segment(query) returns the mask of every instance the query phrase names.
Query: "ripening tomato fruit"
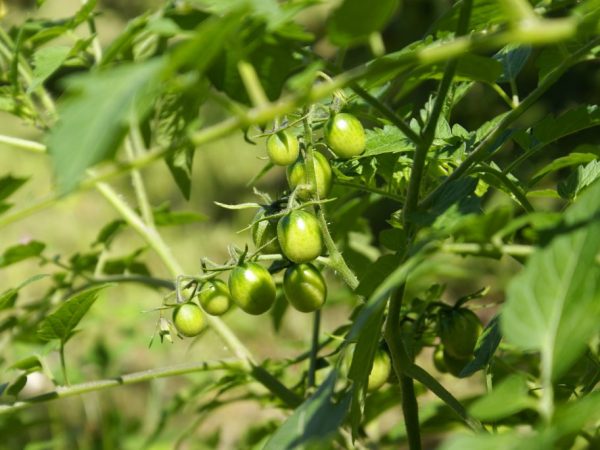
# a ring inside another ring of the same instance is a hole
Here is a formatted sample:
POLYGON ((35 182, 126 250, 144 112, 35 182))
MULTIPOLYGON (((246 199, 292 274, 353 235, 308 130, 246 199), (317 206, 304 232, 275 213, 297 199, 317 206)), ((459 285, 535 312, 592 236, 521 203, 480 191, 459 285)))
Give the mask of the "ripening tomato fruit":
MULTIPOLYGON (((258 248, 263 247, 261 251, 266 254, 278 254, 282 252, 277 237, 277 226, 276 221, 264 220, 254 224, 251 231, 254 244, 258 248)), ((269 211, 261 207, 252 221, 255 222, 265 216, 272 215, 269 211)))
POLYGON ((324 279, 320 272, 311 264, 307 263, 295 265, 287 269, 284 275, 283 288, 286 297, 296 310, 307 313, 315 311, 321 308, 326 301, 327 291, 327 287, 324 279))
POLYGON ((277 231, 278 238, 283 254, 291 261, 297 263, 311 262, 321 254, 323 245, 321 232, 318 220, 314 215, 306 211, 299 210, 295 210, 282 217, 278 222, 277 231))
POLYGON ((326 198, 331 189, 332 183, 332 169, 326 157, 321 152, 313 151, 313 164, 317 189, 315 191, 315 184, 309 178, 307 173, 305 160, 301 157, 292 165, 288 167, 286 173, 289 185, 291 189, 295 189, 299 185, 306 185, 308 188, 299 189, 297 193, 298 197, 303 200, 307 200, 317 193, 319 198, 326 198))
POLYGON ((271 162, 276 165, 285 166, 289 165, 295 162, 299 154, 299 143, 297 137, 288 130, 287 129, 271 135, 267 140, 267 153, 271 162))
POLYGON ((326 124, 324 133, 326 142, 333 152, 340 158, 350 158, 362 154, 365 149, 366 141, 364 129, 360 121, 352 115, 347 113, 339 113, 332 116, 326 124))
POLYGON ((455 357, 450 354, 444 349, 443 352, 443 362, 449 373, 459 378, 461 372, 471 360, 473 358, 469 357, 463 358, 459 358, 455 357))
POLYGON ((197 336, 204 328, 204 320, 202 312, 198 306, 193 303, 188 302, 180 305, 175 308, 173 312, 173 321, 178 333, 182 335, 182 336, 191 337, 197 336))
POLYGON ((203 284, 197 296, 200 303, 205 312, 211 315, 218 316, 222 315, 229 310, 231 303, 231 297, 227 284, 221 280, 217 279, 212 279, 203 284))
POLYGON ((448 369, 444 361, 444 354, 443 347, 444 346, 440 345, 435 348, 433 355, 433 363, 435 368, 441 373, 447 373, 448 369))
POLYGON ((377 390, 384 385, 390 375, 392 366, 390 357, 386 351, 380 348, 375 352, 372 369, 369 375, 367 387, 367 391, 372 392, 377 390))
POLYGON ((269 310, 275 301, 276 293, 275 284, 271 275, 265 268, 258 264, 253 262, 247 262, 238 266, 231 271, 228 282, 230 293, 233 300, 242 310, 249 314, 255 315, 259 315, 269 310))
POLYGON ((482 331, 482 325, 477 315, 467 308, 463 308, 453 309, 449 308, 440 312, 439 321, 439 332, 441 341, 444 346, 444 351, 454 358, 462 359, 471 357, 478 339, 482 331))

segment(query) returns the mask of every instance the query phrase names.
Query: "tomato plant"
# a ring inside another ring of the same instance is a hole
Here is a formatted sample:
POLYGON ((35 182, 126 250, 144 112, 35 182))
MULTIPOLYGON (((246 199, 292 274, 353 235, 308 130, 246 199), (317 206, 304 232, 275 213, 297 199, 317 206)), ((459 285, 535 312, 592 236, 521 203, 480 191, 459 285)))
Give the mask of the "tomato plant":
POLYGON ((0 427, 1 448, 233 448, 279 450, 300 448, 444 450, 515 449, 594 449, 600 446, 600 189, 599 104, 600 9, 597 0, 455 0, 423 2, 336 0, 233 0, 119 1, 0 0, 0 427))
POLYGON ((304 263, 295 265, 287 269, 284 275, 283 288, 286 297, 295 309, 304 313, 312 312, 319 309, 324 305, 327 295, 327 286, 321 274, 312 264, 304 263))

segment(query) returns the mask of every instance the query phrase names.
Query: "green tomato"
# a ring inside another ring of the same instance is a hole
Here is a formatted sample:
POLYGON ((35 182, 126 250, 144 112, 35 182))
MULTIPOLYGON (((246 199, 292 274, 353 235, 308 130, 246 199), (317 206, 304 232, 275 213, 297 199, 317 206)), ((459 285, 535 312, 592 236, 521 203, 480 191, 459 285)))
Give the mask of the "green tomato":
POLYGON ((440 336, 445 352, 455 358, 462 359, 471 357, 478 339, 482 331, 482 325, 477 315, 467 308, 459 308, 440 311, 439 328, 440 336))
POLYGON ((461 358, 457 358, 449 354, 444 348, 443 353, 443 361, 449 373, 459 378, 461 372, 467 364, 471 361, 472 357, 461 358))
POLYGON ((444 360, 444 354, 443 347, 444 346, 440 345, 435 348, 435 350, 433 354, 433 363, 435 368, 441 373, 446 373, 448 372, 448 368, 445 363, 444 360))
POLYGON ((347 113, 339 113, 332 116, 326 124, 324 133, 327 144, 336 155, 340 158, 350 158, 362 154, 365 149, 366 141, 364 129, 360 121, 352 115, 347 113))
POLYGON ((173 312, 173 321, 178 333, 182 335, 182 336, 191 337, 197 336, 204 328, 204 320, 201 309, 193 303, 188 302, 180 305, 175 308, 173 312))
POLYGON ((231 303, 231 297, 227 284, 221 280, 217 279, 213 279, 206 282, 201 288, 198 294, 198 300, 205 312, 211 315, 218 316, 222 315, 229 310, 231 303))
POLYGON ((327 286, 324 279, 319 271, 312 265, 312 264, 304 263, 289 267, 284 274, 283 288, 285 295, 295 309, 304 313, 312 312, 321 308, 326 301, 327 291, 327 286))
MULTIPOLYGON (((264 245, 261 251, 266 254, 278 254, 282 252, 277 238, 277 227, 276 222, 268 220, 264 220, 254 224, 251 231, 254 244, 258 249, 264 245)), ((266 215, 270 215, 272 214, 263 208, 261 208, 254 217, 253 222, 255 222, 266 215)))
POLYGON ((390 375, 392 366, 390 357, 386 351, 382 349, 378 349, 375 354, 372 367, 369 375, 367 387, 367 391, 372 392, 377 390, 384 385, 390 375))
MULTIPOLYGON (((315 193, 315 187, 313 182, 309 178, 307 173, 305 159, 299 158, 294 164, 288 167, 286 173, 289 185, 291 189, 295 189, 299 185, 305 185, 309 187, 304 189, 299 189, 297 194, 300 199, 307 200, 311 198, 315 193)), ((319 198, 326 198, 331 189, 332 183, 332 169, 326 157, 321 152, 313 151, 313 164, 317 188, 316 192, 319 198)))
POLYGON ((299 144, 296 136, 286 129, 271 135, 267 140, 267 153, 272 163, 281 166, 286 166, 295 162, 299 154, 299 144))
POLYGON ((300 210, 295 210, 284 216, 280 219, 277 228, 277 233, 279 242, 284 255, 291 261, 297 263, 302 263, 311 261, 318 257, 322 252, 323 245, 321 232, 317 218, 312 214, 308 212, 300 210))
POLYGON ((229 277, 228 283, 231 296, 234 302, 244 311, 249 314, 256 315, 262 314, 269 310, 275 301, 276 293, 275 284, 271 275, 265 268, 258 264, 253 262, 247 262, 233 269, 229 277))

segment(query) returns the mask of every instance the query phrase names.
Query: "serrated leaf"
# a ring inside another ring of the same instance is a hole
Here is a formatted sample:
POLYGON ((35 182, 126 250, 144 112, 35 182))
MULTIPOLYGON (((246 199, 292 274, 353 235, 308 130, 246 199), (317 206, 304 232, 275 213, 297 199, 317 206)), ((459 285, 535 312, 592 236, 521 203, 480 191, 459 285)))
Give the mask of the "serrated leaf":
POLYGON ((502 331, 507 340, 523 350, 536 350, 541 352, 547 374, 554 379, 563 374, 584 350, 590 337, 599 330, 597 318, 600 314, 600 266, 597 259, 600 252, 600 223, 598 219, 600 190, 600 183, 595 183, 564 213, 565 225, 570 232, 557 236, 545 247, 530 256, 522 272, 513 278, 507 289, 507 300, 501 318, 502 331))
POLYGON ((499 316, 497 315, 489 322, 478 339, 474 353, 474 359, 467 364, 462 370, 459 377, 467 377, 480 370, 484 369, 490 364, 502 338, 500 327, 499 316))
POLYGON ((359 157, 367 157, 387 153, 397 153, 410 152, 414 151, 414 144, 396 127, 389 125, 387 125, 382 128, 371 129, 366 131, 366 151, 359 157))
POLYGON ((339 46, 345 47, 357 44, 365 41, 371 33, 382 30, 396 10, 399 4, 398 0, 378 0, 376 9, 371 3, 360 0, 345 0, 330 14, 327 26, 328 36, 333 43, 339 46))
POLYGON ((560 182, 557 187, 558 194, 565 199, 575 199, 583 189, 590 185, 600 177, 600 160, 595 160, 584 166, 580 166, 566 178, 567 179, 560 182))
POLYGON ((502 64, 502 72, 496 81, 499 82, 505 82, 514 81, 525 65, 531 54, 531 47, 526 45, 509 44, 494 55, 494 58, 502 64))
POLYGON ((545 176, 550 173, 570 166, 588 163, 597 159, 597 155, 590 153, 578 153, 574 152, 566 156, 555 159, 550 163, 541 169, 533 175, 528 185, 533 186, 545 176))
POLYGON ((99 291, 109 286, 105 284, 87 290, 77 294, 64 302, 60 306, 56 311, 45 318, 38 326, 38 336, 44 340, 51 340, 56 339, 60 340, 62 344, 66 343, 74 333, 75 328, 91 307, 98 297, 99 291))
POLYGON ((43 274, 39 274, 29 278, 23 282, 16 288, 14 288, 7 290, 0 295, 0 310, 7 309, 13 307, 18 297, 18 293, 20 289, 26 286, 31 283, 47 277, 49 275, 43 274))
POLYGON ((143 118, 149 109, 153 91, 157 88, 156 83, 159 74, 163 67, 163 61, 159 59, 147 62, 121 66, 114 69, 73 77, 68 81, 67 98, 59 108, 60 120, 50 133, 47 143, 59 187, 62 193, 66 193, 74 189, 83 176, 87 168, 114 155, 127 131, 132 117, 143 118))
POLYGON ((0 257, 0 268, 8 266, 32 257, 36 257, 40 255, 45 248, 45 244, 38 241, 32 241, 26 244, 20 244, 7 248, 0 257))
POLYGON ((14 193, 17 190, 25 183, 28 181, 28 178, 20 177, 13 177, 12 175, 8 175, 0 178, 0 201, 4 200, 14 193))
POLYGON ((71 50, 69 47, 63 46, 52 46, 50 47, 44 47, 36 51, 33 56, 34 62, 33 79, 28 89, 31 92, 44 83, 44 81, 52 75, 66 60, 71 50))
POLYGON ((316 392, 298 407, 294 412, 269 439, 263 448, 265 450, 289 450, 317 444, 324 445, 331 440, 334 434, 342 423, 347 413, 350 401, 350 393, 344 393, 336 403, 332 402, 337 373, 334 369, 316 392))
POLYGON ((484 421, 493 421, 511 416, 526 408, 535 408, 536 404, 535 400, 528 395, 527 380, 523 375, 510 375, 496 386, 486 395, 480 398, 469 407, 469 411, 474 417, 484 421))

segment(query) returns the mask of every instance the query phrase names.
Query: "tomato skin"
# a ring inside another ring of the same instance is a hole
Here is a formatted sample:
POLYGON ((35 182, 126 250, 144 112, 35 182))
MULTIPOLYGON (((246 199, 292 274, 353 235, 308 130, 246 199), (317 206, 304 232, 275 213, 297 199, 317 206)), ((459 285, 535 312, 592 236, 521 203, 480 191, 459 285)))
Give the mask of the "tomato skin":
POLYGON ((433 355, 433 363, 435 368, 441 373, 446 373, 448 372, 448 368, 444 360, 444 352, 443 347, 444 346, 440 345, 435 348, 433 355))
POLYGON ((289 165, 295 162, 299 154, 299 143, 297 137, 288 130, 286 129, 271 135, 267 140, 267 153, 271 162, 276 165, 283 166, 289 165))
POLYGON ((236 267, 231 271, 228 282, 229 288, 233 301, 244 311, 249 314, 256 315, 262 314, 269 310, 275 301, 276 293, 275 284, 271 275, 263 266, 253 262, 247 262, 236 267))
POLYGON ((380 348, 375 353, 372 367, 368 378, 367 391, 370 392, 376 391, 382 387, 388 379, 391 373, 392 365, 390 357, 386 351, 380 348))
POLYGON ((197 296, 202 307, 205 312, 211 315, 218 316, 222 315, 228 311, 231 305, 231 297, 227 284, 221 280, 217 279, 213 279, 206 282, 201 288, 197 296))
POLYGON ((332 183, 332 169, 326 157, 321 152, 313 151, 313 164, 317 188, 315 193, 315 188, 314 183, 309 180, 306 168, 306 163, 304 159, 300 158, 292 165, 288 167, 286 173, 289 185, 291 189, 295 189, 299 185, 307 185, 311 188, 301 189, 297 191, 298 197, 303 200, 308 200, 316 193, 319 198, 326 198, 331 189, 332 183))
POLYGON ((279 242, 284 255, 291 261, 297 263, 303 263, 312 261, 322 253, 323 244, 321 232, 318 220, 314 215, 308 212, 300 210, 295 210, 282 217, 279 221, 277 228, 277 233, 279 242))
POLYGON ((327 286, 323 277, 319 271, 311 264, 307 263, 303 263, 291 267, 287 269, 284 275, 283 288, 285 295, 295 309, 306 313, 315 311, 321 308, 326 301, 327 293, 327 286))
POLYGON ((473 354, 474 349, 478 339, 482 331, 482 325, 477 315, 467 308, 459 308, 440 311, 439 329, 441 341, 444 346, 444 351, 454 358, 461 359, 470 358, 473 354))
POLYGON ((444 348, 443 353, 443 361, 449 373, 459 378, 461 372, 467 364, 471 361, 471 357, 461 358, 457 358, 449 354, 444 348))
MULTIPOLYGON (((261 251, 262 253, 269 254, 281 254, 281 249, 277 237, 277 226, 276 222, 268 220, 255 223, 252 227, 251 233, 253 242, 257 248, 264 246, 261 251)), ((255 222, 263 217, 272 214, 264 208, 261 208, 254 217, 253 222, 255 222)))
POLYGON ((204 318, 201 309, 193 303, 187 302, 176 307, 173 312, 173 322, 179 334, 186 337, 193 337, 198 335, 204 328, 204 318))
POLYGON ((326 124, 324 133, 326 142, 333 152, 340 158, 350 158, 362 154, 365 149, 366 141, 364 129, 360 121, 353 115, 346 113, 339 113, 332 116, 326 124))

